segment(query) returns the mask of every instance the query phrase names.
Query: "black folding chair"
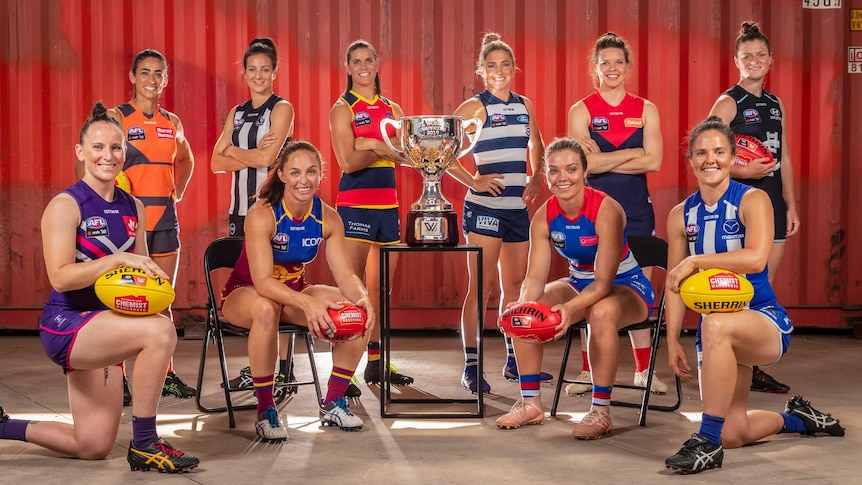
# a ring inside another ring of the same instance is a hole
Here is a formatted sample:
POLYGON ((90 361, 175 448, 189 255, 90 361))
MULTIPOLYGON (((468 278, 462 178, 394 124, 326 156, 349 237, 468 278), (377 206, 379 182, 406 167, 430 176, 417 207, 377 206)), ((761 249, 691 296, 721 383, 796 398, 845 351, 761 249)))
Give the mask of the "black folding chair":
MULTIPOLYGON (((612 400, 610 405, 640 408, 639 426, 645 426, 647 409, 672 413, 680 407, 682 397, 681 382, 678 376, 674 375, 676 391, 676 403, 670 406, 649 404, 650 392, 657 355, 661 342, 661 330, 667 324, 664 320, 664 288, 663 285, 656 313, 645 321, 622 328, 620 333, 647 328, 652 329, 652 345, 646 385, 642 386, 623 384, 614 384, 615 388, 642 390, 643 395, 640 403, 612 400)), ((641 268, 656 267, 666 271, 668 247, 667 242, 657 237, 645 236, 631 236, 626 239, 630 249, 641 268)), ((587 322, 584 320, 571 326, 567 331, 565 348, 550 414, 556 416, 563 383, 574 383, 589 384, 584 382, 566 379, 565 375, 573 338, 580 333, 580 329, 587 327, 587 322)))
MULTIPOLYGON (((256 409, 256 404, 234 406, 231 397, 234 392, 245 391, 249 389, 234 389, 229 386, 226 358, 224 344, 224 334, 228 334, 248 336, 249 330, 232 324, 219 314, 219 306, 213 286, 213 272, 225 268, 233 268, 242 250, 243 238, 237 237, 224 237, 213 241, 205 251, 204 260, 205 279, 208 292, 206 327, 202 348, 198 374, 196 404, 201 412, 210 413, 228 411, 230 429, 236 426, 234 410, 256 409), (222 385, 224 389, 225 407, 205 407, 201 400, 205 366, 208 349, 211 339, 216 346, 221 367, 222 385)), ((291 335, 288 352, 288 358, 292 366, 294 353, 294 341, 297 334, 304 336, 313 380, 286 382, 279 385, 289 387, 304 385, 314 385, 316 391, 318 403, 322 400, 321 390, 314 357, 313 344, 313 337, 306 327, 287 323, 281 323, 278 332, 291 335)), ((283 391, 276 403, 282 402, 289 393, 283 391)))

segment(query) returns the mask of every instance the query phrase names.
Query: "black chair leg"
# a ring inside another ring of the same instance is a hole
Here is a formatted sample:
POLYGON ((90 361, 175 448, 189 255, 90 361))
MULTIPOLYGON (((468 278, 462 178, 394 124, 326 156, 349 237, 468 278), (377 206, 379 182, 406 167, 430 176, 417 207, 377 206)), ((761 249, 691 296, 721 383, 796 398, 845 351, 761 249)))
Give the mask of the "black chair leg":
POLYGON ((323 400, 323 396, 321 392, 320 380, 318 374, 315 360, 313 347, 314 341, 313 337, 310 332, 305 334, 307 351, 316 393, 317 397, 317 402, 320 404, 323 400))
POLYGON ((195 396, 196 405, 198 410, 202 412, 209 412, 207 408, 204 407, 201 400, 203 380, 206 359, 208 351, 209 339, 213 337, 213 331, 208 322, 202 344, 202 347, 196 388, 198 391, 195 396))
POLYGON ((563 384, 565 381, 565 372, 567 367, 573 336, 578 327, 577 324, 569 327, 566 336, 566 342, 560 369, 558 376, 553 400, 551 409, 550 416, 556 416, 559 401, 563 384))

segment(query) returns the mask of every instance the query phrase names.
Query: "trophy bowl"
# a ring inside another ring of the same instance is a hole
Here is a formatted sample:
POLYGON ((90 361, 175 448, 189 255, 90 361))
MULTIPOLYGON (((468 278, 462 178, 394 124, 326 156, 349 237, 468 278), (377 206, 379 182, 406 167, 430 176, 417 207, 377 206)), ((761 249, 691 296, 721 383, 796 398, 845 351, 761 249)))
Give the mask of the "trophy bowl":
POLYGON ((456 160, 470 152, 478 140, 482 122, 477 117, 467 120, 458 116, 419 115, 403 117, 397 120, 387 119, 382 120, 380 126, 383 139, 393 152, 407 160, 408 164, 419 171, 423 178, 423 190, 419 199, 411 205, 411 209, 408 213, 405 235, 405 243, 411 246, 456 246, 459 241, 459 231, 456 214, 451 203, 443 196, 440 186, 441 178, 446 171, 456 160), (387 129, 391 124, 397 131, 402 150, 393 146, 387 134, 387 129), (476 130, 466 148, 461 149, 466 127, 475 126, 476 130))

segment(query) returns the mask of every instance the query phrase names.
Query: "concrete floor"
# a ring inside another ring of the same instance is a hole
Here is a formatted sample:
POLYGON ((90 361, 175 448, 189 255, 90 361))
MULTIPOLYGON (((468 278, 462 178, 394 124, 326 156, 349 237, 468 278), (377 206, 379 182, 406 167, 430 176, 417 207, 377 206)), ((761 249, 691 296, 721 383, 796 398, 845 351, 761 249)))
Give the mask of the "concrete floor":
MULTIPOLYGON (((164 397, 159 408, 159 433, 181 449, 201 458, 201 466, 194 472, 175 476, 130 472, 125 457, 131 435, 130 408, 126 408, 113 453, 104 461, 90 462, 72 459, 27 443, 0 440, 0 483, 123 483, 142 482, 223 484, 287 482, 300 483, 514 483, 525 482, 626 483, 783 483, 813 479, 814 483, 854 483, 858 478, 858 461, 862 447, 862 389, 858 377, 862 372, 862 342, 844 334, 821 335, 810 332, 795 334, 788 355, 769 371, 811 400, 815 408, 833 413, 847 429, 847 436, 808 438, 788 434, 771 437, 754 446, 725 452, 724 468, 690 476, 677 476, 668 472, 662 463, 697 429, 700 409, 696 382, 685 383, 682 408, 674 413, 649 412, 646 428, 637 427, 637 409, 612 407, 614 431, 599 441, 577 441, 570 438, 571 419, 579 420, 589 408, 588 397, 563 397, 559 416, 545 419, 545 425, 499 431, 493 423, 518 397, 518 385, 504 381, 500 372, 505 355, 501 337, 493 332, 486 333, 485 365, 493 393, 487 396, 485 419, 380 419, 378 389, 362 385, 363 396, 351 409, 365 420, 365 428, 356 434, 319 426, 313 389, 306 387, 280 407, 288 420, 290 439, 280 446, 258 442, 253 429, 254 411, 237 412, 238 428, 229 429, 226 414, 201 414, 192 401, 164 397)), ((62 373, 44 354, 35 335, 0 335, 0 403, 13 417, 40 420, 69 420, 66 386, 62 373)), ((415 388, 436 396, 460 398, 470 396, 458 384, 463 359, 458 336, 452 332, 409 332, 393 338, 394 360, 402 372, 415 376, 415 388)), ((176 368, 189 383, 196 377, 201 341, 180 339, 176 354, 176 368)), ((782 411, 787 396, 752 393, 749 407, 782 411)), ((245 338, 228 339, 231 373, 245 365, 245 338)), ((547 345, 544 370, 557 375, 562 349, 561 341, 547 345)), ((220 395, 214 358, 203 394, 215 405, 220 395)), ((630 382, 634 364, 624 341, 618 380, 630 382)), ((316 357, 324 384, 331 365, 327 345, 317 344, 316 357)), ((657 374, 668 383, 672 380, 662 351, 657 374)), ((550 409, 553 387, 545 383, 542 388, 546 412, 550 409)), ((615 399, 638 398, 634 391, 614 390, 615 399)), ((308 372, 304 354, 297 359, 298 374, 308 372)), ((581 365, 575 353, 569 376, 576 375, 581 365)), ((693 338, 686 336, 686 344, 693 359, 693 338)), ((656 397, 654 402, 667 402, 669 397, 656 397)))

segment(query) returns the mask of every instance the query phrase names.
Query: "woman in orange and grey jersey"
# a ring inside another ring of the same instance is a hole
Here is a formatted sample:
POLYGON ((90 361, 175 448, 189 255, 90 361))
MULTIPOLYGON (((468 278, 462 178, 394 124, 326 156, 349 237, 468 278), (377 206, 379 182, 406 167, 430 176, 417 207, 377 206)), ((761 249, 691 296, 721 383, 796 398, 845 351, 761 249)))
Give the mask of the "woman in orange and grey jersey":
MULTIPOLYGON (((129 182, 130 192, 144 204, 147 217, 146 238, 151 257, 170 278, 171 283, 176 281, 180 245, 176 203, 182 199, 194 170, 194 158, 180 119, 174 114, 159 106, 159 99, 168 81, 168 69, 165 56, 157 50, 145 49, 135 55, 128 77, 134 89, 130 101, 107 111, 109 116, 119 122, 122 127, 128 148, 123 171, 129 182)), ((185 398, 194 397, 195 389, 187 385, 174 373, 171 361, 162 394, 185 398)), ((83 161, 76 163, 76 176, 83 176, 83 161)))

